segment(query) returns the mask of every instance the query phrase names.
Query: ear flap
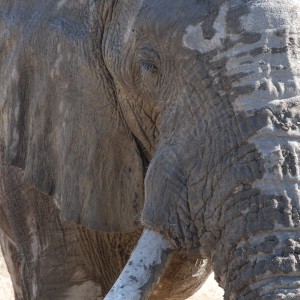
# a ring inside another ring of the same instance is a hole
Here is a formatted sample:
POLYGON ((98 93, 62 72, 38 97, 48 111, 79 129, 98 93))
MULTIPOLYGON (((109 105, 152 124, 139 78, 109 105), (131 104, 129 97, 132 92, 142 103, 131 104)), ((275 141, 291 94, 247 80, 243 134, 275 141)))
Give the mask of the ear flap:
POLYGON ((134 138, 127 128, 119 112, 112 80, 102 61, 97 65, 91 52, 89 26, 84 27, 88 22, 88 13, 84 17, 77 1, 70 1, 68 7, 59 10, 49 7, 40 20, 34 17, 35 25, 28 26, 32 20, 30 14, 24 18, 29 23, 16 26, 10 25, 10 36, 17 47, 12 51, 6 48, 7 59, 11 61, 9 66, 0 66, 1 77, 6 78, 4 86, 6 96, 4 100, 8 117, 3 117, 6 129, 6 161, 25 170, 26 179, 43 192, 53 196, 61 210, 62 218, 76 222, 93 229, 104 231, 133 231, 138 225, 138 218, 143 206, 143 186, 144 168, 140 153, 134 138), (27 26, 29 31, 21 31, 27 26), (7 77, 8 72, 13 75, 7 77))

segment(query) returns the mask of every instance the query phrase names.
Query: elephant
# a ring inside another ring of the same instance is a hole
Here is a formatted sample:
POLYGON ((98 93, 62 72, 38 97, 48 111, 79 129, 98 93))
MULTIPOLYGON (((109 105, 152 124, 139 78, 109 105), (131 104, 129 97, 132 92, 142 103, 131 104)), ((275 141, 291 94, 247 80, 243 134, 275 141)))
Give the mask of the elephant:
POLYGON ((299 190, 300 84, 300 3, 296 0, 79 0, 20 1, 8 0, 0 4, 0 72, 1 76, 0 99, 1 110, 0 119, 1 170, 0 209, 1 244, 14 286, 16 299, 156 299, 185 299, 199 289, 213 269, 218 284, 225 290, 224 299, 300 299, 300 194, 299 190))

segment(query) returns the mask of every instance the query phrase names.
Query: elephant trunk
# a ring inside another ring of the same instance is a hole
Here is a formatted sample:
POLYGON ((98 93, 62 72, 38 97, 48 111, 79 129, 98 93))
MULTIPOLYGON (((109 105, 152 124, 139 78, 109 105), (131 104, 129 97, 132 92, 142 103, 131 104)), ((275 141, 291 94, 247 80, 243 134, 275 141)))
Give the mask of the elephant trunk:
MULTIPOLYGON (((220 213, 221 217, 218 223, 222 232, 220 241, 218 242, 214 260, 216 273, 219 281, 226 291, 225 299, 281 299, 282 295, 288 295, 286 299, 300 299, 300 193, 299 186, 300 174, 299 170, 300 148, 300 121, 299 108, 300 104, 299 71, 299 65, 295 64, 288 72, 273 66, 269 73, 269 80, 266 84, 267 76, 254 81, 257 86, 245 87, 245 81, 241 80, 236 84, 237 97, 235 103, 236 112, 242 114, 249 125, 249 138, 245 138, 245 144, 252 145, 257 155, 254 159, 260 161, 261 170, 248 167, 251 177, 248 181, 236 179, 234 184, 233 194, 227 197, 220 213), (280 85, 287 89, 281 91, 280 85), (273 89, 277 83, 277 89, 273 89)), ((261 54, 265 62, 282 62, 282 66, 286 63, 288 54, 276 53, 269 55, 261 54)), ((259 73, 248 75, 252 80, 259 73)), ((289 62, 293 62, 292 57, 289 62)))
MULTIPOLYGON (((217 279, 226 292, 224 299, 300 299, 300 192, 299 188, 300 176, 299 168, 300 152, 300 116, 299 109, 300 105, 299 20, 297 1, 271 1, 273 5, 271 10, 269 1, 247 1, 247 12, 239 20, 245 39, 233 42, 226 54, 225 80, 231 91, 231 101, 239 126, 239 136, 244 136, 238 146, 240 151, 248 145, 252 150, 253 155, 246 151, 244 155, 235 159, 236 169, 232 169, 231 176, 222 180, 230 190, 230 195, 224 193, 222 207, 215 205, 219 210, 210 210, 216 215, 217 230, 213 233, 218 236, 215 253, 213 253, 214 269, 217 279), (286 11, 286 15, 274 13, 274 12, 286 11)), ((242 15, 242 8, 245 2, 240 2, 240 7, 236 7, 235 12, 239 9, 242 15)))
POLYGON ((161 235, 153 231, 145 229, 139 241, 137 246, 133 252, 130 259, 115 284, 105 298, 105 300, 111 300, 126 299, 135 300, 148 299, 170 261, 173 252, 171 246, 163 239, 161 235))

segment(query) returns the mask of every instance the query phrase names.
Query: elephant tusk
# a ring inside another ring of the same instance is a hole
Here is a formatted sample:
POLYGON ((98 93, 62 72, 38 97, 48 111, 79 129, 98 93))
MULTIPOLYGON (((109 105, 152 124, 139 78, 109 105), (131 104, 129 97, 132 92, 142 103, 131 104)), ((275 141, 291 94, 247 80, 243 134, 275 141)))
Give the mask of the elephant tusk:
POLYGON ((171 258, 173 253, 173 249, 159 233, 145 229, 139 241, 128 262, 119 277, 110 291, 104 299, 105 300, 143 300, 149 297, 159 281, 171 258))

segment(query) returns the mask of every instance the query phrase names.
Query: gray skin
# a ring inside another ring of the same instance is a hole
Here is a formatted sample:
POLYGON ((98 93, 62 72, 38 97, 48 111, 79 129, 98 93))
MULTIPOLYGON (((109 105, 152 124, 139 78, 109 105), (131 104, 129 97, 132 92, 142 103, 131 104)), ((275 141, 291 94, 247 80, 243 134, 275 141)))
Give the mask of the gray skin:
MULTIPOLYGON (((40 300, 75 299, 102 299, 112 286, 125 265, 143 230, 140 220, 144 199, 144 177, 150 160, 144 153, 142 144, 133 134, 123 117, 115 85, 103 59, 104 33, 108 31, 115 2, 105 1, 23 1, 1 1, 0 6, 0 167, 0 242, 13 283, 16 299, 40 300)), ((193 294, 205 280, 211 271, 210 262, 201 258, 177 252, 173 257, 164 275, 152 295, 152 299, 183 299, 193 294)))
POLYGON ((72 288, 76 287, 82 296, 88 288, 91 300, 106 293, 113 282, 111 272, 119 273, 121 267, 113 271, 107 260, 123 266, 143 227, 156 231, 177 251, 156 290, 140 298, 183 299, 203 282, 210 269, 204 262, 192 267, 196 261, 205 258, 212 261, 217 281, 225 290, 225 299, 300 299, 299 169, 300 101, 299 62, 300 3, 296 0, 264 0, 250 1, 230 0, 190 1, 176 0, 82 1, 76 4, 71 1, 21 1, 11 1, 0 4, 1 88, 1 128, 0 141, 3 146, 1 207, 2 242, 14 281, 16 293, 20 299, 72 299, 72 288), (52 236, 58 231, 62 238, 59 242, 52 236), (192 277, 197 270, 204 271, 200 277, 192 277), (104 242, 113 249, 105 254, 104 242), (61 263, 65 269, 56 271, 61 263), (57 292, 54 298, 49 291, 57 292), (63 285, 56 289, 51 286, 63 285))

